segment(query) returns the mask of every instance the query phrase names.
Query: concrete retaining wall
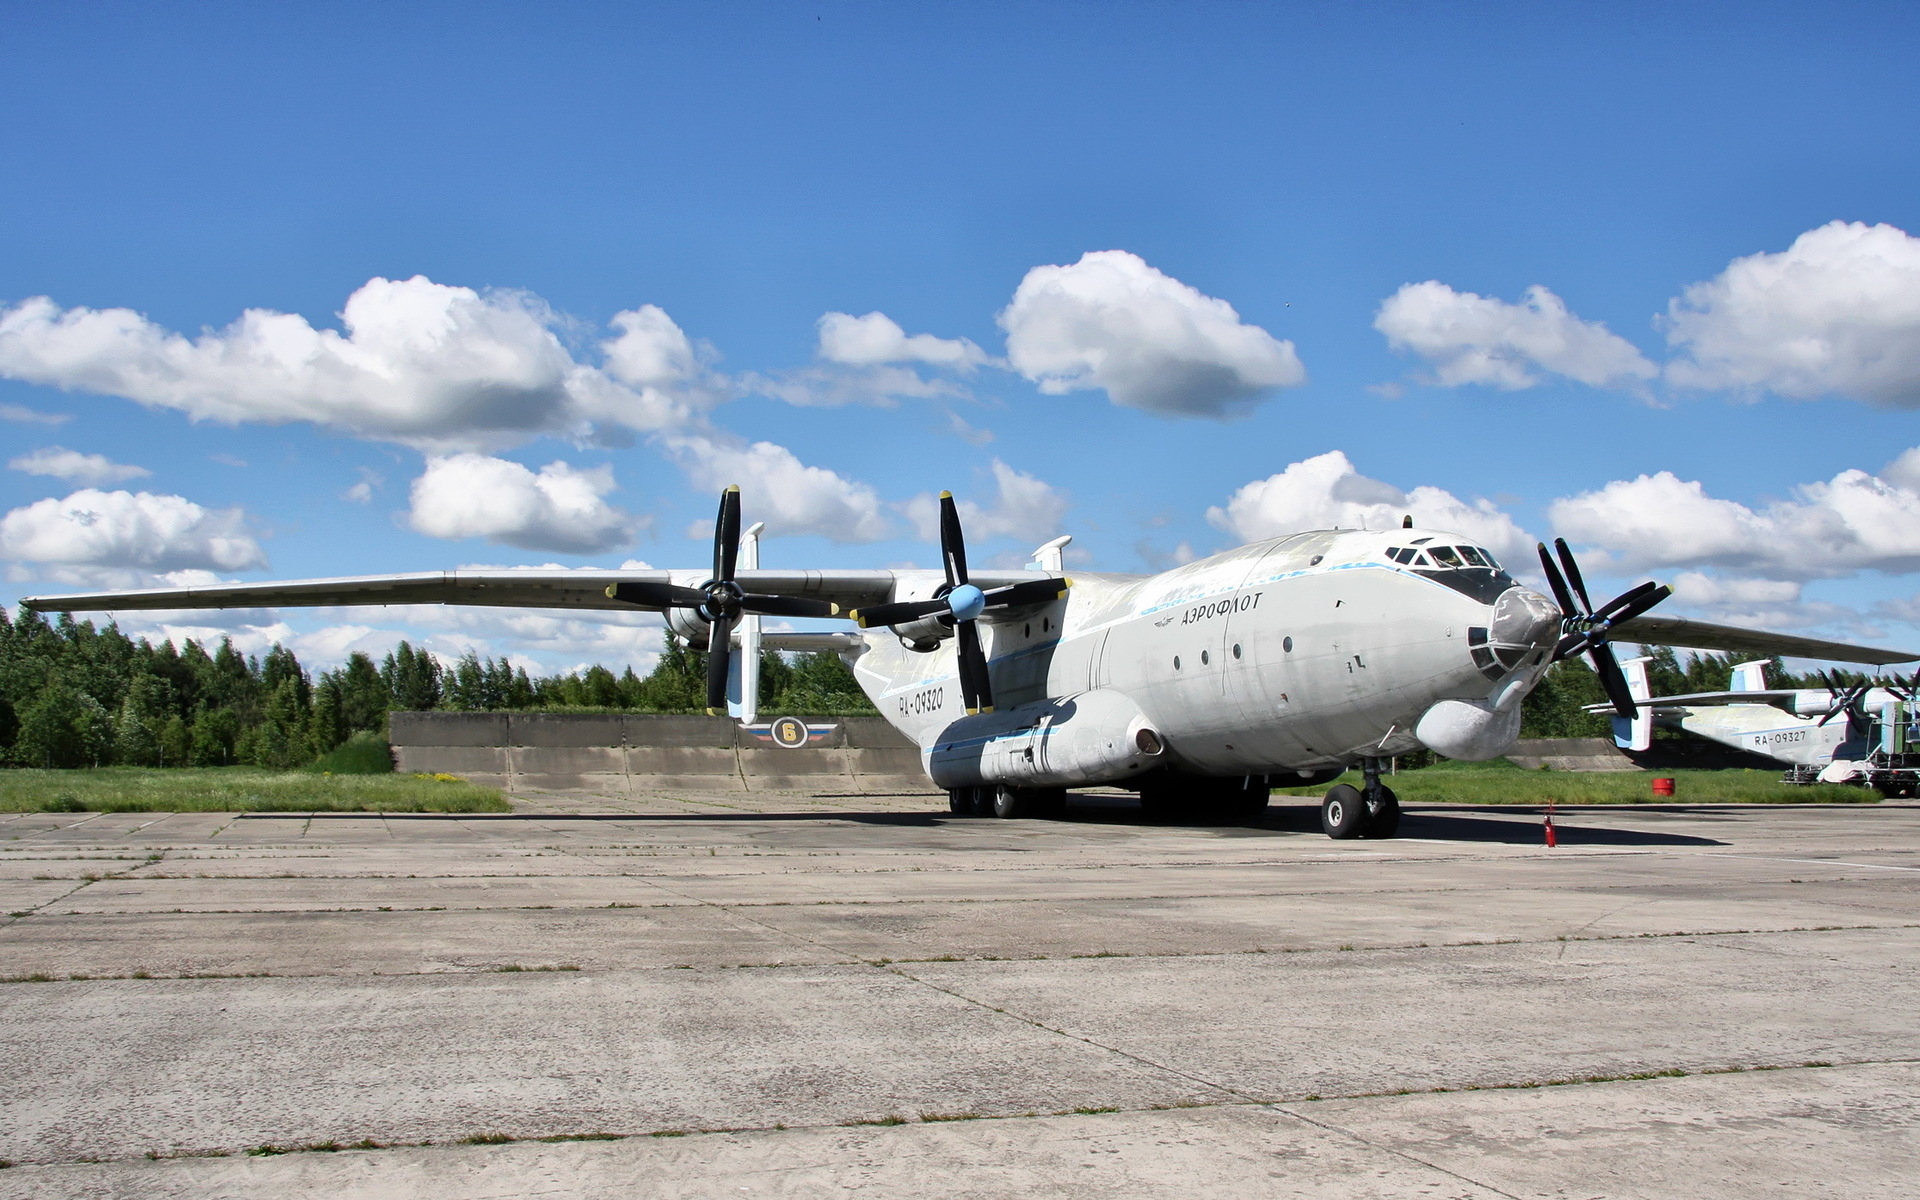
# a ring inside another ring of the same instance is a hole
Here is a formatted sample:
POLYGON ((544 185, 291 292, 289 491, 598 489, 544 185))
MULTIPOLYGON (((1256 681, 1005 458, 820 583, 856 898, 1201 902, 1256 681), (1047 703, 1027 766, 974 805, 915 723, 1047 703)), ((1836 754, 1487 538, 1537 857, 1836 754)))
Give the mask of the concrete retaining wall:
POLYGON ((671 788, 707 791, 763 791, 796 790, 888 793, 936 791, 920 769, 918 747, 880 718, 804 718, 811 730, 826 732, 800 748, 783 748, 726 718, 621 714, 395 712, 390 715, 390 737, 399 771, 444 772, 511 789, 618 791, 671 788))
POLYGON ((1506 757, 1517 765, 1529 769, 1548 768, 1561 771, 1590 772, 1634 771, 1640 768, 1620 750, 1610 738, 1539 738, 1521 740, 1506 757))

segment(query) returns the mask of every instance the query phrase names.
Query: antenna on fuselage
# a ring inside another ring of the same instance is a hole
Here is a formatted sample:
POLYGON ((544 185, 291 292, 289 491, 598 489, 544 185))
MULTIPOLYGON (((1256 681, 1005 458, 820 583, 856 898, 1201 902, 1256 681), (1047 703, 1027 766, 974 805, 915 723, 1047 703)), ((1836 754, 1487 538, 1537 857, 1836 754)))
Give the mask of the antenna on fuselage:
POLYGON ((1409 529, 1413 528, 1413 520, 1410 514, 1403 516, 1402 529, 1409 529))

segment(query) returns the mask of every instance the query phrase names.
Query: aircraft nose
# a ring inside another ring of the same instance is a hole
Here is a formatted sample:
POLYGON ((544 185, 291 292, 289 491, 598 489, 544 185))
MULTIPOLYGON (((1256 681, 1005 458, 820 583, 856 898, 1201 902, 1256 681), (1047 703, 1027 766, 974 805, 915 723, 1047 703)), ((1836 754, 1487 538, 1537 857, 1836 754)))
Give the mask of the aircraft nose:
POLYGON ((1535 648, 1550 647, 1557 643, 1562 619, 1561 612, 1551 599, 1524 587, 1515 586, 1502 593, 1494 604, 1490 630, 1490 640, 1497 645, 1535 648))

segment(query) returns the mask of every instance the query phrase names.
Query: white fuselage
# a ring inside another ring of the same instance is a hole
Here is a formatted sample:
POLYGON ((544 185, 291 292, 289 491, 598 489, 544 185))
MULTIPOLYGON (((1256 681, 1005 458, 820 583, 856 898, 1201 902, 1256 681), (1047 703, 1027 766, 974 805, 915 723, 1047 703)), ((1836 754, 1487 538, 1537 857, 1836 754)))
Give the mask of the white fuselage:
MULTIPOLYGON (((1874 747, 1868 732, 1843 713, 1821 723, 1819 719, 1794 715, 1767 703, 1708 706, 1678 706, 1656 709, 1655 720, 1659 725, 1680 729, 1725 745, 1792 764, 1823 766, 1836 760, 1864 760, 1874 747)), ((1796 699, 1795 707, 1819 713, 1832 701, 1830 692, 1809 690, 1796 699)), ((1866 711, 1876 712, 1893 697, 1876 688, 1866 696, 1866 711)))
MULTIPOLYGON (((1559 611, 1494 568, 1444 568, 1424 557, 1403 565, 1388 550, 1474 545, 1470 539, 1428 530, 1311 532, 1253 544, 1150 577, 1077 575, 1065 600, 981 626, 998 712, 969 718, 961 704, 951 640, 928 652, 914 651, 886 630, 869 631, 853 669, 882 715, 921 744, 936 782, 1029 782, 1054 785, 1113 781, 1159 767, 1208 776, 1301 773, 1419 749, 1421 720, 1444 701, 1494 729, 1494 741, 1510 743, 1518 727, 1518 702, 1539 676, 1558 630, 1559 611), (936 749, 964 743, 982 746, 978 766, 942 768, 936 749), (1142 727, 1165 747, 1160 754, 1133 754, 1142 727), (1509 644, 1487 634, 1501 624, 1509 644)), ((898 598, 930 596, 943 579, 931 572, 903 579, 898 598)))

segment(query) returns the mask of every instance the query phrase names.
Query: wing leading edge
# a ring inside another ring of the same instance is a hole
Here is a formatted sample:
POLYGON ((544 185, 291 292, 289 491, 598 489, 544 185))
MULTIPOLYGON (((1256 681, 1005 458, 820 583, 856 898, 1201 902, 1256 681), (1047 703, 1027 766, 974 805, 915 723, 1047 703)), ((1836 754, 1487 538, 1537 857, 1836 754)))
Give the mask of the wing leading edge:
POLYGON ((1612 633, 1616 640, 1697 649, 1884 665, 1920 660, 1920 653, 1858 646, 1846 643, 1720 625, 1672 616, 1640 615, 1613 627, 1612 633))
MULTIPOLYGON (((608 585, 626 582, 697 584, 707 576, 702 571, 457 571, 365 576, 268 583, 245 583, 87 594, 35 596, 21 602, 33 611, 110 611, 435 604, 632 611, 636 608, 606 596, 608 585)), ((901 573, 891 570, 796 570, 739 570, 736 580, 754 593, 813 598, 839 603, 842 609, 891 601, 901 573)), ((1032 579, 1031 573, 1014 572, 980 578, 989 586, 1032 579)))

